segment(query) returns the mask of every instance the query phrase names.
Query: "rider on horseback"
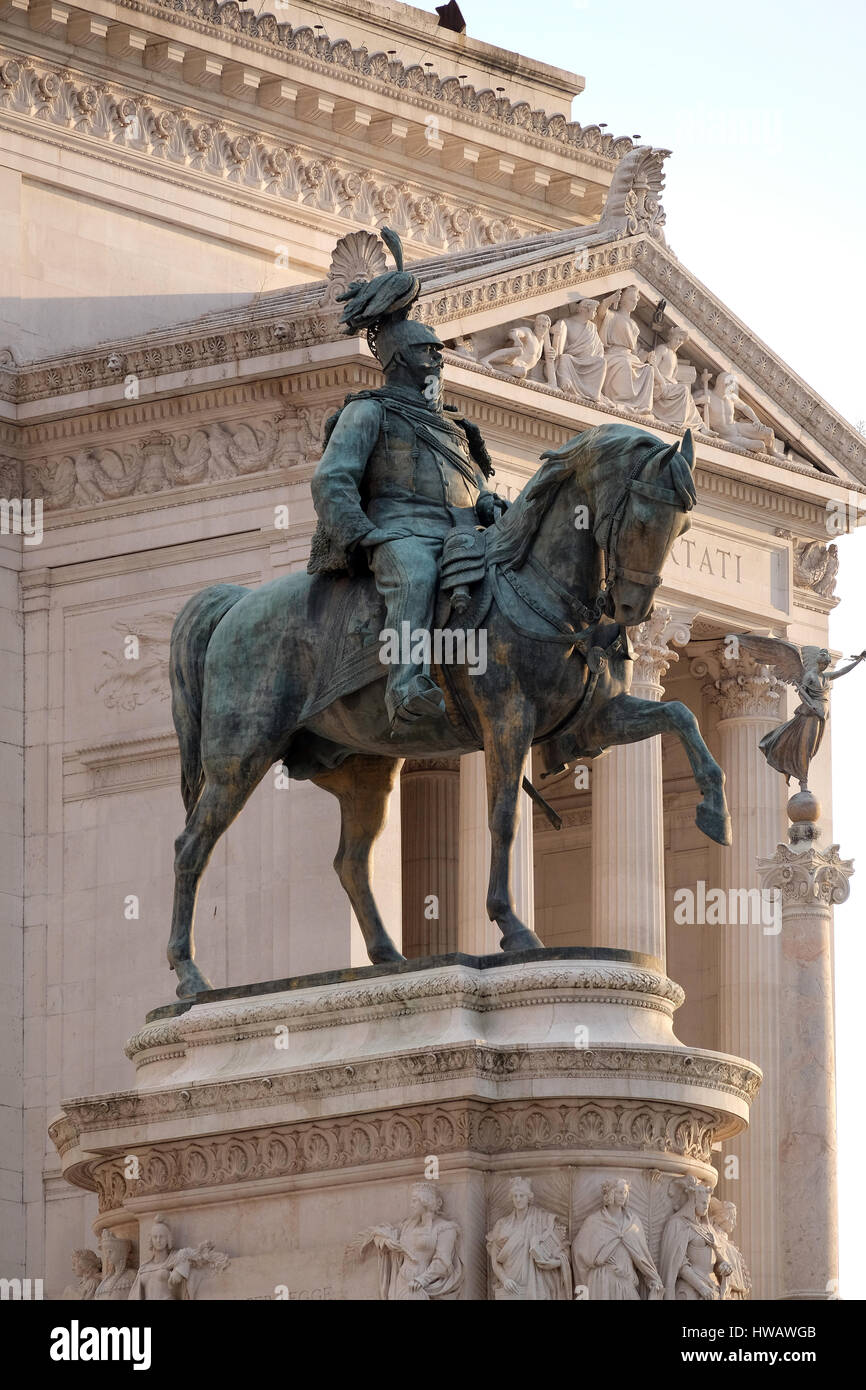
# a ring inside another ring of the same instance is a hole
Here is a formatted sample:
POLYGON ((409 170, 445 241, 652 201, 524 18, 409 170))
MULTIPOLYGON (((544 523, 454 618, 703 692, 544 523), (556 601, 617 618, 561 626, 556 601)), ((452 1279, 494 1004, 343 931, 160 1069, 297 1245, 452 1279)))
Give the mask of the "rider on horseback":
MULTIPOLYGON (((326 447, 310 485, 319 523, 308 568, 310 572, 363 570, 366 559, 386 608, 388 628, 396 632, 431 629, 444 540, 457 528, 467 531, 491 525, 507 503, 486 487, 493 466, 477 426, 443 409, 441 386, 443 344, 431 329, 406 315, 420 292, 420 280, 403 270, 402 249, 398 236, 385 227, 381 234, 394 255, 399 269, 351 286, 339 299, 347 301, 342 320, 351 334, 367 328, 368 341, 385 374, 386 387, 353 394, 326 426, 326 447)), ((392 731, 421 717, 444 711, 443 693, 425 667, 410 663, 390 666, 385 698, 392 731)))

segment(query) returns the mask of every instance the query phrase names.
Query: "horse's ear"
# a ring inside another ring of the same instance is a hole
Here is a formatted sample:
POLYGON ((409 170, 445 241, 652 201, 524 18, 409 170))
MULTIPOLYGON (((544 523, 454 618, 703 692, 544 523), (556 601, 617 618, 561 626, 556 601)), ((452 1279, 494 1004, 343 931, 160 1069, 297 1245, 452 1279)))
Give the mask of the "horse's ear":
POLYGON ((693 440, 691 430, 687 428, 684 435, 679 451, 686 461, 692 470, 694 467, 694 451, 693 440))

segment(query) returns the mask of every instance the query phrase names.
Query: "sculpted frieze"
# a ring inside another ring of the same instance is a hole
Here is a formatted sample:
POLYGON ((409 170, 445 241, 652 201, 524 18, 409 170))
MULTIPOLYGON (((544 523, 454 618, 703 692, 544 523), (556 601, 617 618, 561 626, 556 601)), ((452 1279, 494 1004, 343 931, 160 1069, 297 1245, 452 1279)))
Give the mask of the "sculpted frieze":
POLYGON ((128 1294, 128 1301, 191 1301, 195 1299, 198 1288, 207 1271, 223 1272, 231 1261, 226 1253, 215 1249, 212 1241, 207 1240, 194 1247, 174 1248, 171 1228, 161 1214, 152 1219, 148 1252, 140 1265, 128 1294))
POLYGON ((573 1243, 573 1253, 576 1278, 586 1289, 586 1298, 591 1301, 639 1301, 642 1296, 649 1301, 658 1301, 664 1297, 664 1286, 649 1249, 643 1224, 630 1205, 630 1182, 613 1178, 602 1184, 602 1205, 584 1220, 573 1243))
MULTIPOLYGON (((407 64, 384 52, 369 53, 365 47, 354 48, 346 38, 331 39, 324 31, 280 22, 273 13, 257 14, 231 0, 173 0, 169 7, 176 22, 190 21, 200 33, 204 24, 227 30, 252 48, 290 52, 298 66, 330 74, 336 69, 355 84, 374 89, 377 85, 419 106, 439 103, 457 110, 474 125, 507 127, 512 135, 537 143, 541 139, 585 151, 588 161, 609 168, 634 147, 631 138, 611 136, 596 125, 582 126, 559 114, 549 115, 542 110, 533 110, 526 101, 513 102, 489 89, 478 89, 454 76, 444 78, 416 62, 407 64)), ((128 9, 149 11, 147 0, 135 0, 128 9)))
MULTIPOLYGON (((162 1140, 158 1145, 136 1144, 139 1178, 127 1181, 124 1164, 126 1150, 106 1158, 85 1161, 70 1177, 77 1185, 99 1192, 101 1211, 117 1209, 129 1197, 155 1196, 207 1186, 219 1186, 412 1158, 421 1161, 430 1153, 442 1155, 472 1150, 492 1156, 520 1152, 605 1150, 637 1154, 656 1151, 680 1160, 707 1163, 721 1120, 716 1112, 665 1102, 626 1100, 524 1101, 494 1105, 454 1100, 350 1116, 287 1123, 190 1140, 162 1140)), ((101 1108, 90 1122, 105 1125, 106 1113, 101 1108)), ((187 1113, 190 1107, 181 1097, 174 1113, 187 1113)), ((162 1109, 156 1095, 149 1098, 151 1111, 162 1109)), ((232 1109, 227 1092, 220 1109, 232 1109)), ((279 1093, 279 1076, 269 1089, 279 1093)))
POLYGON ((274 144, 242 128, 215 120, 202 122, 200 113, 160 104, 155 98, 93 84, 66 69, 53 69, 28 59, 20 63, 11 59, 1 66, 7 78, 0 85, 0 110, 33 117, 42 124, 102 143, 102 157, 123 163, 130 154, 217 179, 223 189, 275 197, 299 208, 310 208, 365 225, 375 224, 384 215, 405 233, 435 249, 486 245, 535 231, 533 224, 519 217, 506 221, 485 215, 477 206, 430 192, 422 184, 393 184, 333 159, 324 160, 299 146, 274 144))
POLYGON ((664 323, 663 304, 657 311, 649 328, 637 315, 641 296, 637 285, 627 285, 600 301, 582 298, 551 314, 537 314, 533 320, 511 322, 471 335, 464 334, 447 344, 456 357, 517 381, 542 384, 575 399, 588 401, 604 409, 658 421, 663 427, 678 430, 687 428, 742 451, 779 455, 782 448, 769 425, 765 425, 739 393, 739 382, 733 373, 718 372, 710 388, 711 372, 702 371, 702 390, 692 394, 699 375, 695 364, 679 356, 688 341, 688 331, 679 324, 664 323))
MULTIPOLYGON (((98 445, 59 457, 26 464, 24 474, 26 496, 41 497, 47 510, 76 506, 88 506, 131 496, 147 496, 173 488, 246 476, 284 467, 295 461, 297 422, 294 416, 282 413, 263 420, 226 423, 214 421, 181 435, 155 431, 116 447, 98 445)), ((309 420, 305 427, 310 439, 309 420)))

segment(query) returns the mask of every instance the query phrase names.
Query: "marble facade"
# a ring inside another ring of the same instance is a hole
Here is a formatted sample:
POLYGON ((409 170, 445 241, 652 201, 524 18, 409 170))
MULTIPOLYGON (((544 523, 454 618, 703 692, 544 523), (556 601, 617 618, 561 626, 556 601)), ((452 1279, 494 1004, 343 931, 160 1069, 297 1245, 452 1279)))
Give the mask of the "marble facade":
MULTIPOLYGON (((125 1094, 132 1076, 123 1046, 173 988, 163 955, 170 901, 172 842, 182 818, 166 669, 170 622, 189 594, 214 581, 256 584, 305 565, 314 521, 309 485, 326 418, 347 394, 380 381, 366 343, 339 334, 336 298, 359 246, 342 240, 389 220, 426 271, 419 313, 447 343, 446 395, 484 430, 502 493, 521 489, 543 451, 610 417, 631 420, 674 442, 694 412, 699 509, 671 556, 654 618, 635 633, 637 694, 682 700, 696 711, 728 779, 735 845, 720 851, 694 831, 694 792, 681 751, 666 740, 617 750, 540 785, 564 823, 559 832, 526 800, 516 855, 520 913, 550 947, 620 949, 652 956, 685 991, 676 1030, 691 1048, 746 1059, 765 1073, 749 1127, 717 1125, 697 1159, 654 1153, 666 1194, 645 1235, 658 1266, 670 1180, 689 1173, 738 1210, 735 1238, 758 1297, 821 1296, 820 1274, 795 1287, 784 1272, 798 1251, 833 1279, 832 1199, 784 1224, 782 1179, 804 1192, 815 1173, 779 1151, 780 1135, 800 1134, 805 1081, 780 1076, 798 1009, 825 1043, 822 1087, 832 1075, 832 1015, 823 975, 818 1008, 775 936, 735 926, 677 922, 673 895, 702 883, 734 892, 760 887, 759 867, 785 838, 785 782, 766 768, 756 742, 791 706, 766 672, 725 659, 724 634, 749 629, 825 646, 833 597, 833 543, 866 492, 865 441, 695 279, 664 243, 663 156, 568 118, 583 79, 444 32, 417 9, 344 0, 294 5, 292 25, 232 3, 90 0, 83 6, 0 0, 0 186, 0 497, 44 504, 44 537, 0 534, 1 755, 6 809, 0 906, 4 969, 4 1092, 0 1101, 3 1273, 44 1277, 49 1298, 71 1285, 73 1257, 111 1226, 137 1266, 159 1212, 182 1251, 212 1240, 230 1263, 200 1268, 204 1296, 379 1296, 381 1255, 374 1243, 344 1277, 345 1246, 365 1229, 409 1221, 411 1184, 425 1179, 420 1148, 345 1204, 311 1279, 272 1250, 254 1291, 244 1281, 267 1221, 262 1214, 244 1246, 235 1227, 176 1217, 159 1184, 110 1205, 65 1179, 78 1138, 51 1125, 70 1097, 125 1094), (637 382, 630 400, 580 326, 587 298, 629 317, 615 377, 637 382), (428 45, 432 66, 406 70, 387 55, 393 22, 428 45), (710 398, 732 376, 760 434, 746 437, 710 398), (523 371, 500 370, 516 328, 536 334, 523 371)), ((332 799, 273 770, 219 847, 202 885, 199 938, 217 985, 285 979, 366 964, 359 932, 331 867, 338 831, 332 799)), ((457 951, 480 957, 498 948, 482 906, 487 852, 482 758, 476 754, 450 766, 407 765, 376 860, 376 896, 413 959, 457 951)), ((508 1181, 527 1177, 537 1206, 564 1222, 569 1253, 585 1219, 602 1206, 602 1167, 561 1154, 536 1181, 530 1149, 506 1161, 473 1142, 454 1152, 439 1219, 460 1225, 464 1276, 444 1296, 496 1297, 485 1241, 512 1209, 508 1181)), ((649 1163, 621 1164, 638 1219, 647 1227, 649 1163)), ((280 1219, 308 1230, 303 1184, 284 1174, 280 1219)), ((812 770, 830 843, 830 738, 812 770)), ((818 923, 797 924, 827 966, 832 926, 826 901, 818 923)), ((832 1154, 818 1178, 832 1194, 832 1154)), ((243 1120, 262 1143, 263 1115, 243 1120)))

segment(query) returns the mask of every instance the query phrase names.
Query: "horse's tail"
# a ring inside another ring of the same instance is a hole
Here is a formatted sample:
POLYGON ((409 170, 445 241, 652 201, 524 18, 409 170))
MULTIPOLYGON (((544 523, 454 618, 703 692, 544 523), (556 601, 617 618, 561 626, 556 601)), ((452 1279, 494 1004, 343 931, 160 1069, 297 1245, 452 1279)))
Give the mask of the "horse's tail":
POLYGON ((200 757, 203 680, 205 655, 212 635, 222 618, 249 590, 239 585, 219 584, 202 590, 190 599, 176 618, 171 634, 169 668, 172 697, 172 716, 180 747, 181 763, 181 790, 187 816, 191 813, 202 791, 204 776, 200 757))

